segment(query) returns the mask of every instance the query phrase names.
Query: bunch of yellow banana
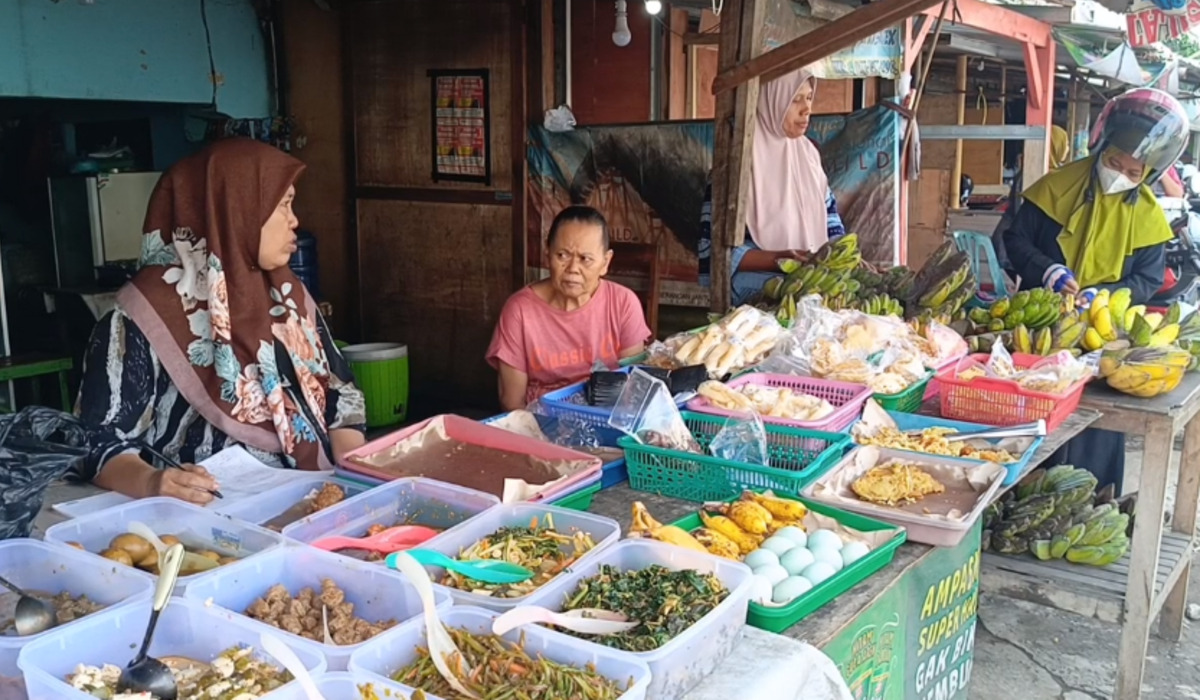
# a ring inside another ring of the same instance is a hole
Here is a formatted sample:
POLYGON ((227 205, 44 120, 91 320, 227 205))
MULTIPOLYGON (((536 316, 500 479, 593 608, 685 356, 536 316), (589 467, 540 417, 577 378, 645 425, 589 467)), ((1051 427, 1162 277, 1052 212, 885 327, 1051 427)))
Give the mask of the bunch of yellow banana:
POLYGON ((1107 343, 1123 338, 1128 339, 1133 347, 1165 347, 1174 342, 1180 335, 1181 306, 1177 303, 1172 305, 1166 315, 1147 311, 1144 305, 1131 305, 1131 289, 1125 288, 1111 292, 1100 290, 1087 313, 1090 326, 1084 334, 1083 347, 1090 351, 1100 350, 1107 343))
POLYGON ((766 538, 783 527, 790 526, 802 527, 802 521, 808 510, 801 502, 774 496, 769 493, 757 493, 746 491, 738 500, 726 503, 706 503, 699 514, 703 526, 690 534, 712 554, 739 561, 742 557, 758 548, 766 538))
POLYGON ((1127 339, 1106 344, 1101 355, 1099 371, 1110 387, 1124 393, 1143 398, 1155 397, 1173 390, 1179 385, 1193 358, 1189 352, 1174 346, 1143 347, 1133 348, 1127 339))

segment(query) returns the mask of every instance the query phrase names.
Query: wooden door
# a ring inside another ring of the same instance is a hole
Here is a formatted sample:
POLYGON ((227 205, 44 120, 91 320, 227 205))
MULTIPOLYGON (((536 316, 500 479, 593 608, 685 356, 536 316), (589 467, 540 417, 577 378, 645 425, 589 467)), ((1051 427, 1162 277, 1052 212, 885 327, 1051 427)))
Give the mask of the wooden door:
POLYGON ((503 303, 523 277, 524 90, 523 3, 480 0, 405 0, 401 2, 363 2, 347 4, 344 42, 348 68, 348 116, 353 130, 349 168, 351 197, 356 227, 357 287, 363 341, 401 341, 408 345, 414 409, 420 414, 469 406, 495 406, 495 374, 485 363, 484 354, 503 303), (434 179, 432 71, 487 70, 489 183, 442 182, 434 179))

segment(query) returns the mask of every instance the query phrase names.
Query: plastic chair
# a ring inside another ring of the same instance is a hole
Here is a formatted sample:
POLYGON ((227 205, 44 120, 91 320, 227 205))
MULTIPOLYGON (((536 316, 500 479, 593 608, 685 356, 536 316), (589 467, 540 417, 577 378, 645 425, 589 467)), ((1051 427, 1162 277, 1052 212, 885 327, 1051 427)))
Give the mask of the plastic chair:
POLYGON ((967 303, 967 307, 986 307, 995 301, 1009 296, 1005 273, 999 263, 990 236, 974 231, 954 231, 952 235, 957 248, 968 256, 972 273, 978 282, 979 290, 974 298, 967 303))

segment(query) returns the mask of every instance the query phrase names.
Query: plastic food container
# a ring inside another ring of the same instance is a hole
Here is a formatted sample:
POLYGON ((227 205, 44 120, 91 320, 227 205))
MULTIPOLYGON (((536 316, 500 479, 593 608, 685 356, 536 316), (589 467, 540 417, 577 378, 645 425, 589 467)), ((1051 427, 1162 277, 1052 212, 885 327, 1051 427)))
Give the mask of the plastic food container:
MULTIPOLYGON (((841 510, 813 501, 798 499, 812 511, 833 518, 846 527, 863 532, 872 532, 890 530, 895 533, 887 542, 787 604, 782 606, 765 606, 750 600, 747 622, 752 626, 769 631, 779 633, 784 631, 856 585, 891 562, 898 547, 906 541, 906 529, 863 516, 841 510)), ((690 532, 704 525, 697 512, 672 524, 690 532)))
MULTIPOLYGON (((592 663, 599 674, 623 684, 633 680, 619 700, 638 700, 663 697, 649 693, 651 672, 644 662, 624 653, 552 631, 536 625, 528 625, 502 636, 508 642, 519 642, 523 633, 526 651, 535 658, 541 656, 550 660, 577 667, 592 663)), ((417 659, 417 647, 426 647, 424 620, 416 619, 372 640, 353 654, 350 664, 351 674, 385 680, 417 659)), ((456 606, 440 616, 445 626, 465 628, 476 634, 491 634, 492 622, 499 613, 471 606, 456 606)), ((402 684, 400 687, 411 693, 414 689, 402 684)), ((427 694, 429 700, 439 700, 439 696, 427 694)), ((337 696, 328 700, 339 700, 337 696)))
POLYGON ((441 568, 429 567, 436 588, 449 592, 457 605, 471 605, 503 612, 519 605, 545 603, 546 591, 556 582, 568 576, 570 571, 579 567, 580 563, 595 558, 598 553, 618 540, 620 536, 620 525, 610 518, 554 506, 521 503, 509 505, 498 505, 445 534, 425 544, 423 548, 435 550, 452 557, 503 527, 528 527, 536 517, 539 526, 545 524, 547 515, 552 517, 555 530, 561 534, 571 534, 582 531, 590 534, 597 547, 586 553, 570 568, 556 578, 525 596, 513 598, 498 598, 443 586, 439 582, 444 572, 441 568))
MULTIPOLYGON (((902 431, 910 431, 921 430, 932 427, 946 427, 953 428, 960 432, 971 432, 989 429, 993 426, 956 421, 915 414, 900 413, 892 412, 891 416, 896 423, 898 429, 902 431)), ((1007 474, 1002 485, 1006 486, 1016 483, 1029 466, 1030 461, 1045 439, 1038 436, 1020 457, 1019 461, 1002 465, 1006 468, 1007 474)), ((981 464, 982 460, 959 458, 964 461, 981 464)), ((913 454, 928 454, 913 451, 913 454)))
POLYGON ((602 486, 601 482, 596 481, 577 490, 561 497, 551 503, 552 505, 573 510, 584 511, 589 510, 596 494, 600 491, 602 486))
MULTIPOLYGON (((608 420, 613 411, 613 406, 590 406, 586 400, 586 380, 544 394, 538 401, 545 415, 557 418, 572 418, 599 428, 611 430, 608 420)), ((631 364, 623 366, 617 371, 629 373, 636 367, 631 364)), ((682 407, 686 402, 677 400, 676 407, 682 407)))
MULTIPOLYGON (((601 489, 608 488, 627 480, 626 459, 620 458, 602 464, 601 489)), ((595 432, 601 446, 616 447, 618 439, 624 434, 619 431, 610 427, 606 423, 602 425, 590 424, 595 432)), ((505 412, 479 421, 486 425, 490 425, 508 416, 510 412, 505 412)))
POLYGON ((355 459, 368 457, 389 448, 418 433, 426 428, 430 422, 439 418, 443 419, 446 433, 450 439, 480 447, 524 454, 549 460, 569 460, 590 462, 590 466, 582 469, 551 488, 530 499, 535 502, 552 498, 558 494, 569 491, 573 486, 589 480, 601 471, 601 464, 598 458, 539 440, 517 434, 456 415, 443 415, 423 421, 373 441, 346 454, 341 461, 341 465, 346 471, 388 481, 396 479, 397 475, 357 463, 355 459))
MULTIPOLYGON (((955 522, 920 515, 894 508, 852 499, 827 499, 814 493, 816 486, 835 477, 843 470, 856 468, 855 460, 857 452, 864 448, 857 448, 845 456, 841 461, 815 482, 807 487, 802 494, 805 499, 818 501, 838 509, 856 513, 888 523, 894 523, 907 529, 907 540, 937 546, 953 547, 960 543, 995 497, 1007 473, 1002 469, 997 471, 987 490, 977 493, 975 505, 965 517, 955 522)), ((970 464, 960 459, 888 449, 879 449, 881 460, 898 459, 917 464, 941 464, 972 468, 970 464)), ((974 468, 988 468, 988 463, 976 462, 974 468)))
MULTIPOLYGON (((0 541, 0 574, 24 590, 54 594, 67 591, 76 596, 84 595, 108 609, 149 599, 154 586, 153 582, 129 568, 113 564, 67 546, 25 538, 0 541)), ((73 628, 88 617, 84 617, 36 635, 22 636, 0 636, 0 677, 0 683, 22 677, 17 665, 18 655, 24 646, 55 631, 73 628)), ((0 595, 16 596, 6 590, 0 589, 0 595)))
MULTIPOLYGON (((851 439, 846 434, 821 432, 772 424, 765 424, 771 467, 719 459, 711 456, 650 446, 628 437, 621 439, 620 444, 626 452, 631 488, 696 502, 723 501, 738 496, 745 489, 772 490, 777 493, 794 495, 836 462, 851 439)), ((705 450, 727 421, 726 417, 683 411, 682 417, 697 442, 705 450)))
POLYGON ((429 479, 416 477, 395 480, 369 490, 343 502, 300 520, 284 528, 283 535, 288 539, 308 543, 333 535, 360 537, 373 525, 393 526, 401 524, 416 524, 443 530, 451 528, 500 503, 498 498, 481 492, 429 479))
MULTIPOLYGON (((96 700, 93 696, 71 688, 64 680, 80 664, 100 666, 106 663, 124 667, 132 658, 141 644, 150 613, 149 606, 129 605, 85 618, 67 628, 53 631, 26 646, 21 653, 18 664, 24 674, 31 700, 96 700)), ((262 628, 240 616, 215 608, 208 608, 201 602, 175 597, 162 612, 149 655, 153 657, 180 656, 207 661, 234 646, 248 646, 259 650, 262 628)), ((284 635, 280 635, 296 653, 310 673, 323 673, 327 665, 321 654, 310 646, 294 644, 284 635)), ((274 697, 268 693, 263 700, 274 697)))
MULTIPOLYGON (((314 682, 326 700, 361 700, 363 696, 359 690, 360 686, 370 685, 381 700, 405 700, 411 691, 402 686, 365 673, 331 672, 314 678, 314 682)), ((310 700, 299 683, 291 683, 266 697, 262 700, 310 700)), ((427 698, 435 697, 427 694, 427 698)))
POLYGON ((914 383, 904 390, 895 394, 884 394, 876 393, 871 396, 886 410, 899 412, 912 413, 919 411, 924 400, 928 386, 935 377, 935 373, 931 371, 926 374, 924 378, 914 383))
MULTIPOLYGON (((194 583, 185 593, 186 598, 210 603, 240 615, 257 599, 265 596, 272 585, 281 584, 294 596, 307 586, 319 593, 323 579, 330 579, 345 592, 347 601, 353 604, 355 615, 373 623, 393 618, 398 624, 421 614, 423 610, 416 591, 402 574, 377 564, 357 561, 306 547, 284 547, 252 559, 217 570, 194 583)), ((328 645, 286 632, 247 617, 253 625, 276 631, 293 645, 308 645, 322 654, 331 670, 346 670, 352 652, 361 647, 362 643, 344 646, 328 645)), ((440 609, 451 606, 451 596, 443 591, 435 591, 435 602, 440 609)))
MULTIPOLYGON (((281 535, 252 524, 234 520, 206 509, 197 507, 169 497, 141 499, 55 525, 46 531, 45 540, 58 543, 77 542, 100 560, 99 553, 107 548, 114 537, 127 532, 128 523, 138 521, 148 526, 157 534, 174 534, 189 550, 195 547, 214 550, 225 555, 243 558, 280 546, 284 541, 281 535)), ((189 583, 210 571, 179 577, 176 590, 183 591, 189 583)), ((152 580, 158 580, 155 576, 129 566, 131 571, 152 580)))
MULTIPOLYGON (((1011 380, 980 377, 969 381, 957 378, 958 369, 969 359, 986 364, 989 358, 988 354, 973 354, 938 372, 940 388, 940 413, 945 418, 999 426, 1006 426, 1045 420, 1049 431, 1060 426, 1078 407, 1088 379, 1080 380, 1064 393, 1059 395, 1030 391, 1011 380)), ((1046 358, 1023 354, 1013 354, 1013 362, 1016 368, 1025 369, 1046 358)))
POLYGON ((321 488, 327 483, 334 483, 341 487, 346 495, 346 500, 367 490, 367 486, 340 479, 329 473, 298 477, 295 482, 270 489, 253 498, 242 499, 226 506, 219 506, 213 510, 218 513, 254 524, 264 526, 269 521, 284 513, 307 497, 312 492, 321 488))
POLYGON ((716 575, 729 591, 729 595, 714 610, 663 646, 651 652, 613 652, 645 662, 651 670, 651 681, 646 697, 661 700, 682 698, 716 668, 731 651, 745 622, 751 587, 752 572, 743 564, 704 553, 644 539, 626 539, 573 566, 570 574, 546 585, 543 598, 536 604, 561 612, 565 598, 575 591, 581 581, 598 573, 600 565, 611 565, 622 571, 638 570, 657 564, 672 570, 690 569, 716 575))
MULTIPOLYGON (((870 389, 863 385, 809 377, 762 373, 750 373, 726 382, 728 387, 735 390, 741 386, 752 385, 789 389, 796 393, 811 395, 828 401, 835 409, 831 414, 822 419, 814 421, 803 421, 784 418, 761 416, 764 422, 828 432, 840 432, 857 420, 867 399, 872 395, 870 389)), ((738 412, 715 407, 706 397, 698 396, 687 403, 688 410, 724 416, 739 416, 738 412)))

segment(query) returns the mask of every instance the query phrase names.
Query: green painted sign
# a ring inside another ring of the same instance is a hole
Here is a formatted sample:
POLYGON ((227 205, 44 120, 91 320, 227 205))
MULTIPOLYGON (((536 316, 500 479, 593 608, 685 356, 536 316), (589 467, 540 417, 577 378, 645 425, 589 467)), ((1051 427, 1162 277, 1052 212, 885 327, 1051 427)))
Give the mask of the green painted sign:
POLYGON ((971 675, 978 596, 981 527, 977 525, 960 544, 952 548, 938 548, 896 582, 822 650, 838 665, 855 700, 966 700, 971 675))

